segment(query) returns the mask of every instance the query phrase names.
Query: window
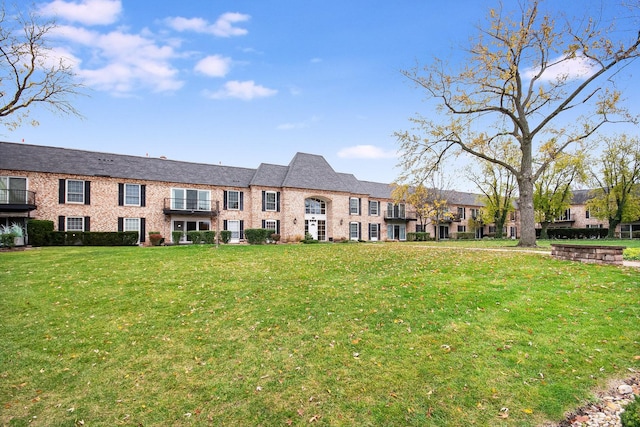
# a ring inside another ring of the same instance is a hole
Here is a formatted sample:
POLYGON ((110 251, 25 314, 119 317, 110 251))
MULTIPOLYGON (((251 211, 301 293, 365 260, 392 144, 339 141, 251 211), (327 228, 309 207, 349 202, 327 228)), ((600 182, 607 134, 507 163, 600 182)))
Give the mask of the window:
POLYGON ((511 211, 510 214, 510 221, 516 221, 516 213, 515 211, 511 211))
POLYGON ((387 210, 386 217, 389 218, 395 218, 404 219, 405 217, 405 205, 404 203, 400 203, 395 205, 392 203, 387 203, 387 210))
POLYGON ((603 224, 588 224, 587 223, 586 228, 603 228, 603 224))
POLYGON ((359 240, 360 236, 360 223, 356 222, 351 222, 350 225, 350 239, 353 240, 359 240))
POLYGON ((352 215, 360 215, 360 198, 352 198, 354 197, 350 198, 349 207, 351 216, 352 215))
POLYGON ((275 220, 265 220, 264 223, 263 228, 266 229, 274 230, 274 234, 275 232, 277 234, 279 232, 278 227, 277 221, 275 220))
POLYGON ((279 199, 280 193, 273 191, 262 191, 262 211, 279 211, 279 199))
POLYGON ((463 220, 466 219, 466 209, 463 207, 458 207, 457 210, 457 214, 459 219, 463 220))
POLYGON ((25 178, 1 176, 0 179, 0 203, 12 203, 25 204, 27 201, 27 183, 25 178))
POLYGON ((66 220, 66 227, 65 231, 84 231, 84 218, 82 217, 67 217, 66 220))
POLYGON ((243 193, 239 191, 235 190, 229 190, 224 192, 224 210, 243 210, 243 193))
POLYGON ((88 205, 90 204, 90 181, 59 179, 59 204, 70 203, 76 203, 88 205))
POLYGON ((197 210, 206 211, 210 210, 210 191, 206 190, 184 189, 178 188, 174 188, 171 193, 172 197, 172 209, 179 210, 197 210))
POLYGON ((138 218, 124 218, 123 225, 123 231, 134 231, 138 232, 139 238, 139 242, 142 235, 142 234, 140 230, 140 219, 138 218))
POLYGON ((474 208, 470 208, 471 217, 475 220, 476 219, 480 216, 480 209, 474 208))
MULTIPOLYGON (((140 206, 141 198, 141 192, 140 185, 136 184, 125 184, 124 187, 125 193, 125 197, 124 204, 128 206, 140 206)), ((126 219, 125 222, 125 231, 127 231, 126 228, 126 219)))
POLYGON ((372 216, 379 216, 380 202, 378 201, 369 201, 369 215, 372 216))
POLYGON ((586 219, 590 219, 590 209, 586 209, 585 216, 586 219))
POLYGON ((66 193, 66 202, 71 203, 84 203, 84 190, 85 186, 84 181, 76 180, 67 180, 66 183, 67 192, 66 193))
POLYGON ((369 224, 369 240, 375 241, 379 240, 380 226, 380 224, 369 224))
POLYGON ((326 204, 324 201, 317 199, 310 198, 305 200, 305 213, 315 215, 322 215, 326 214, 326 204))
POLYGON ((457 228, 457 232, 462 232, 462 233, 466 232, 466 226, 464 225, 458 225, 457 228))
POLYGON ((557 218, 558 221, 571 221, 571 214, 570 209, 566 209, 562 215, 557 218))

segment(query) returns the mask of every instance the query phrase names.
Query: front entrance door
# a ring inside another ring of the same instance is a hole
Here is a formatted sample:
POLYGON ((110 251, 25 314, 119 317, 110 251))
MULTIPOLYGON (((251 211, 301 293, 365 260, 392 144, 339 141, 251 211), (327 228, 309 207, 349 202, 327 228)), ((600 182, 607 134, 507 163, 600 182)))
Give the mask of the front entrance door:
POLYGON ((228 220, 227 223, 227 230, 231 232, 230 244, 231 243, 239 243, 240 241, 240 221, 238 220, 228 220))
POLYGON ((439 228, 439 238, 442 239, 448 239, 449 237, 449 226, 447 225, 440 225, 439 228))
POLYGON ((306 220, 306 226, 307 232, 311 235, 314 240, 318 240, 318 221, 314 219, 310 219, 312 220, 306 220))

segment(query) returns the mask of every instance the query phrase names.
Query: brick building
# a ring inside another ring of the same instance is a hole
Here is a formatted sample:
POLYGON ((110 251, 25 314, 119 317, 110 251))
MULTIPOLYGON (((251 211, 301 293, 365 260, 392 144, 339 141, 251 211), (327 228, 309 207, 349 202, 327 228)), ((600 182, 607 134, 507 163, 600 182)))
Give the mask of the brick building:
MULTIPOLYGON (((358 180, 354 175, 336 172, 322 156, 297 152, 288 165, 261 164, 256 169, 226 166, 23 144, 0 142, 0 225, 23 224, 29 218, 52 220, 59 231, 139 231, 141 244, 147 244, 148 231, 159 231, 169 243, 173 231, 182 231, 181 243, 186 240, 186 232, 192 230, 230 230, 233 244, 243 240, 243 230, 250 228, 268 228, 276 230, 283 242, 300 240, 308 233, 318 240, 324 241, 348 239, 374 241, 407 239, 407 232, 423 231, 445 238, 455 237, 456 233, 475 233, 478 238, 496 231, 490 223, 478 227, 473 220, 482 207, 477 194, 452 191, 446 193, 450 215, 436 226, 430 223, 420 224, 411 206, 393 202, 391 184, 358 180)), ((573 205, 567 225, 578 226, 601 226, 599 222, 587 219, 583 204, 573 205)), ((506 237, 517 238, 519 224, 516 210, 506 223, 506 237)))

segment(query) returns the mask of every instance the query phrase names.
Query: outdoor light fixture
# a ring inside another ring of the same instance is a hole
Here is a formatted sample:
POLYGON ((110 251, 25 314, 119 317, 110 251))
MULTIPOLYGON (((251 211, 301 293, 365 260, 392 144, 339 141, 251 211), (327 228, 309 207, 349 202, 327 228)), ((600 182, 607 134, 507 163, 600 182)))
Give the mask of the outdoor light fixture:
POLYGON ((297 218, 293 218, 295 219, 293 221, 294 225, 297 224, 297 218))
POLYGON ((340 225, 343 225, 343 219, 340 219, 340 225))

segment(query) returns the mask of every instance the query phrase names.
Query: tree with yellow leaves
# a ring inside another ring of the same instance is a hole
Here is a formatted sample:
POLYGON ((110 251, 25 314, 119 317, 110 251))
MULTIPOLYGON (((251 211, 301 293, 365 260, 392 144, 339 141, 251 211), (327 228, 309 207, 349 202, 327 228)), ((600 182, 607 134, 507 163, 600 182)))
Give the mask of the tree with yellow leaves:
MULTIPOLYGON (((636 28, 624 29, 607 26, 593 18, 572 19, 550 10, 542 11, 543 1, 530 0, 516 3, 521 8, 513 15, 502 9, 491 10, 485 25, 466 51, 467 55, 460 69, 454 70, 443 60, 436 58, 430 65, 407 70, 402 73, 426 93, 427 100, 437 102, 437 112, 413 117, 414 129, 395 133, 400 144, 402 175, 401 180, 412 175, 425 176, 440 166, 442 159, 453 153, 469 155, 473 158, 485 160, 512 173, 518 184, 520 220, 520 246, 535 246, 534 183, 561 153, 570 152, 581 142, 589 138, 605 124, 613 122, 629 122, 635 119, 623 105, 617 84, 628 76, 625 67, 639 56, 640 36, 636 28), (505 140, 520 152, 514 162, 495 156, 488 149, 497 140, 505 140)), ((612 1, 602 7, 616 7, 612 1)), ((551 8, 560 4, 543 3, 551 8)))

